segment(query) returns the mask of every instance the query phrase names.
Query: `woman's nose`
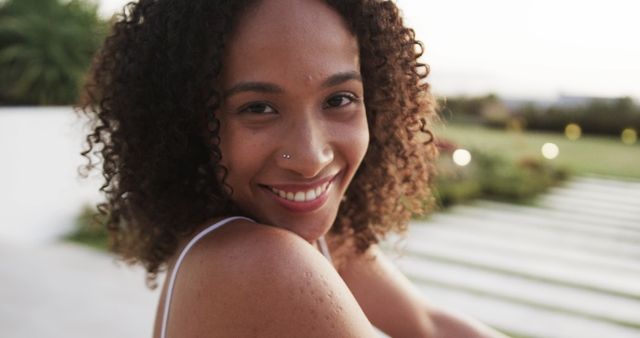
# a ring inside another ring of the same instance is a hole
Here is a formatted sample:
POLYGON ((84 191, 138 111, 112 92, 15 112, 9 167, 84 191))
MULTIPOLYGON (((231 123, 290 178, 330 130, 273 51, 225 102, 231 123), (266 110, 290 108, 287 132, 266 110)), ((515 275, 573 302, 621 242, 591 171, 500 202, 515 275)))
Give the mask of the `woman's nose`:
POLYGON ((325 127, 322 121, 315 121, 306 119, 288 128, 285 132, 279 152, 275 154, 277 163, 280 167, 294 172, 305 178, 313 178, 319 175, 325 167, 334 160, 334 152, 330 138, 330 133, 325 127))

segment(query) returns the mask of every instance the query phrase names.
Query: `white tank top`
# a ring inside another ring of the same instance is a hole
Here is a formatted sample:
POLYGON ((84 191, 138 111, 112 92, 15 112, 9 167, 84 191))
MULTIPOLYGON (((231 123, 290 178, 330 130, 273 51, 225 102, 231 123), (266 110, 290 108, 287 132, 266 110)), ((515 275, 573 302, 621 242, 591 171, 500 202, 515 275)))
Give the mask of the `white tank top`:
MULTIPOLYGON (((167 290, 166 292, 162 320, 160 338, 166 338, 169 313, 173 289, 176 277, 181 263, 188 252, 193 245, 202 238, 211 232, 224 225, 232 221, 242 219, 254 222, 254 221, 245 217, 235 216, 233 217, 225 218, 214 224, 209 226, 200 232, 189 241, 187 245, 183 248, 169 277, 167 290)), ((322 254, 331 262, 331 257, 324 237, 323 236, 318 239, 318 247, 322 254)))

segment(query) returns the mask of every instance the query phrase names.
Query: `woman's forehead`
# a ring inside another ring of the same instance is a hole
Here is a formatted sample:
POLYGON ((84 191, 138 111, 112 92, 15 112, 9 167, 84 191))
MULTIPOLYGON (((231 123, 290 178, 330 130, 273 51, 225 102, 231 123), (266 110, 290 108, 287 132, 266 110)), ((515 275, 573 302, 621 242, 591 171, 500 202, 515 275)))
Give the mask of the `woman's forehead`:
POLYGON ((359 71, 358 45, 356 37, 350 32, 343 18, 337 12, 322 1, 316 0, 268 0, 261 2, 240 16, 230 40, 225 55, 225 79, 232 82, 238 78, 244 80, 248 77, 254 78, 263 76, 270 77, 276 75, 301 81, 317 79, 321 80, 336 72, 359 71))
POLYGON ((325 29, 325 26, 339 26, 347 30, 347 26, 340 14, 323 0, 263 0, 256 2, 245 10, 240 16, 235 28, 235 31, 241 30, 252 21, 259 27, 261 31, 283 35, 292 35, 301 31, 305 34, 317 29, 325 29))

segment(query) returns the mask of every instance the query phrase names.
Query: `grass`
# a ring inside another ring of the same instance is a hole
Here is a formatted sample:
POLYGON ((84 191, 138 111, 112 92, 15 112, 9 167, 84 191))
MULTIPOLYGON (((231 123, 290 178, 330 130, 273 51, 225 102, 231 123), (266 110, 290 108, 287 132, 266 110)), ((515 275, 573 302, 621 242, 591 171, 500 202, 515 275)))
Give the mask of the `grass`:
POLYGON ((488 152, 500 154, 506 158, 514 160, 526 156, 542 157, 540 150, 543 144, 549 142, 554 143, 561 149, 558 157, 552 160, 559 166, 569 168, 574 174, 594 174, 634 179, 640 179, 640 142, 633 145, 624 145, 619 138, 599 136, 584 136, 575 141, 571 141, 561 134, 557 133, 530 131, 521 132, 492 129, 476 125, 446 124, 435 129, 436 134, 444 137, 461 147, 481 149, 488 152))

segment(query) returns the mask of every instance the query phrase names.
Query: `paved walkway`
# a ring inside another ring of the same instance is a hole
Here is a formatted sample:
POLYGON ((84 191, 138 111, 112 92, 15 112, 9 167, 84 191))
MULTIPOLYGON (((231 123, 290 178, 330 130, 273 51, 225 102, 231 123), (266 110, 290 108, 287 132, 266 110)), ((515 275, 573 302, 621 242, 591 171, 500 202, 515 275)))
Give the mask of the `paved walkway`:
POLYGON ((151 337, 151 333, 158 291, 151 291, 145 287, 143 270, 137 268, 131 268, 118 264, 110 257, 100 252, 73 244, 60 243, 37 247, 18 246, 8 243, 0 243, 0 337, 15 338, 57 337, 64 338, 117 338, 151 337))
MULTIPOLYGON (((577 179, 541 198, 537 206, 517 206, 484 201, 437 214, 426 222, 415 222, 405 245, 405 255, 397 262, 431 300, 468 313, 498 328, 522 337, 617 337, 640 337, 640 186, 640 182, 622 182, 592 177, 577 179)), ((117 265, 110 256, 68 242, 31 246, 0 242, 0 337, 22 338, 31 337, 99 338, 104 337, 150 337, 158 292, 148 290, 144 284, 144 275, 141 269, 117 265)))

